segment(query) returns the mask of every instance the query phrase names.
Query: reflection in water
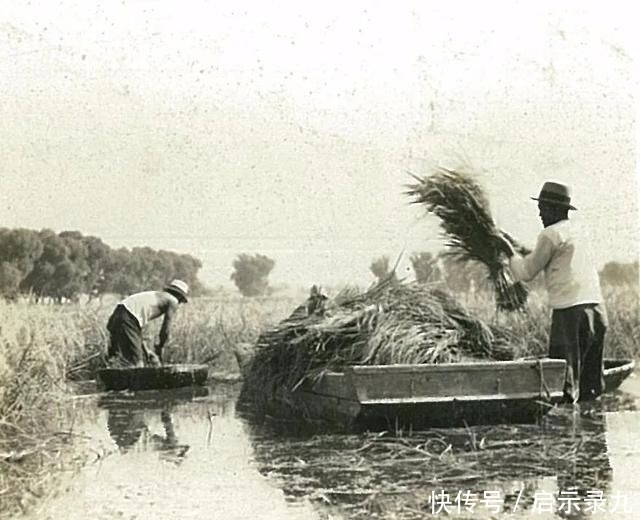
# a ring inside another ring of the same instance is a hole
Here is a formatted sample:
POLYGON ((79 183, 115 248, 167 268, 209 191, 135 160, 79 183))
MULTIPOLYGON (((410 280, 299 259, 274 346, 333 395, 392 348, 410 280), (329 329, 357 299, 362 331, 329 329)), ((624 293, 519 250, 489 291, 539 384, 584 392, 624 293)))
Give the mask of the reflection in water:
POLYGON ((553 412, 538 425, 483 427, 416 432, 400 438, 386 433, 355 435, 315 435, 299 430, 287 431, 281 423, 248 423, 260 472, 278 483, 292 499, 309 496, 320 508, 337 509, 348 518, 420 518, 465 512, 464 494, 476 502, 475 508, 465 511, 475 518, 488 518, 498 513, 483 501, 488 496, 499 496, 499 518, 590 518, 594 515, 583 507, 594 492, 609 497, 614 491, 611 485, 612 470, 608 455, 605 415, 612 405, 610 400, 574 408, 561 408, 553 412))
POLYGON ((108 410, 107 427, 112 438, 117 445, 124 453, 135 445, 140 438, 142 434, 147 428, 144 418, 144 412, 130 409, 114 409, 108 410))
POLYGON ((244 424, 235 414, 235 403, 239 388, 235 385, 214 385, 206 395, 192 395, 187 392, 141 392, 133 394, 108 394, 95 401, 84 401, 88 407, 98 405, 94 420, 76 426, 76 431, 92 438, 95 448, 101 447, 101 457, 65 482, 65 492, 42 505, 32 518, 39 520, 83 520, 88 517, 103 520, 130 519, 177 520, 219 518, 230 519, 297 520, 318 518, 313 508, 303 500, 296 503, 288 502, 282 490, 258 473, 253 460, 251 443, 243 431, 244 424))
POLYGON ((566 425, 567 436, 563 441, 571 451, 567 454, 568 462, 558 474, 558 487, 560 491, 576 491, 577 495, 584 498, 591 491, 598 490, 608 495, 612 471, 609 459, 606 439, 605 416, 604 410, 600 407, 594 408, 585 403, 582 410, 576 409, 571 417, 570 423, 566 425))
MULTIPOLYGON (((145 412, 133 409, 120 409, 116 408, 107 410, 107 428, 112 438, 123 453, 131 449, 143 436, 148 437, 151 432, 145 420, 145 412)), ((164 435, 156 434, 151 434, 149 439, 151 447, 159 452, 162 459, 171 462, 178 464, 183 460, 189 449, 189 445, 179 443, 174 429, 169 406, 159 413, 164 430, 164 435)))
POLYGON ((160 454, 161 459, 177 464, 181 463, 189 450, 190 446, 186 444, 180 444, 175 431, 171 413, 174 407, 208 395, 208 389, 204 387, 193 387, 170 392, 154 391, 128 395, 114 394, 107 394, 98 402, 98 406, 107 409, 107 429, 111 437, 122 453, 128 452, 142 439, 146 447, 150 447, 160 454), (157 415, 158 411, 164 434, 153 433, 148 425, 149 414, 157 415))
MULTIPOLYGON (((38 520, 98 518, 108 520, 124 518, 183 519, 223 518, 252 519, 375 518, 413 519, 448 516, 467 519, 590 518, 594 516, 586 509, 559 510, 561 497, 576 496, 582 500, 595 490, 610 498, 616 491, 640 494, 635 476, 640 457, 636 455, 640 415, 635 410, 636 399, 620 394, 580 408, 554 409, 539 425, 506 425, 392 434, 385 432, 346 435, 310 430, 296 423, 255 421, 251 416, 236 411, 237 385, 214 386, 207 395, 182 395, 173 392, 106 395, 99 400, 96 420, 79 426, 79 430, 95 439, 95 446, 109 446, 108 453, 69 482, 67 493, 35 516, 38 520), (498 513, 491 510, 485 492, 499 494, 498 513), (464 493, 476 502, 472 513, 465 508, 473 504, 463 501, 464 493), (550 510, 543 507, 542 498, 551 498, 550 510), (448 497, 449 504, 438 503, 436 496, 448 497), (432 513, 440 505, 447 505, 437 514, 432 513)), ((595 518, 637 518, 610 512, 595 518)))
POLYGON ((152 437, 155 449, 161 453, 161 457, 165 460, 178 464, 183 460, 190 446, 186 444, 179 444, 176 436, 170 414, 166 409, 161 412, 161 418, 165 434, 164 436, 154 434, 152 437))

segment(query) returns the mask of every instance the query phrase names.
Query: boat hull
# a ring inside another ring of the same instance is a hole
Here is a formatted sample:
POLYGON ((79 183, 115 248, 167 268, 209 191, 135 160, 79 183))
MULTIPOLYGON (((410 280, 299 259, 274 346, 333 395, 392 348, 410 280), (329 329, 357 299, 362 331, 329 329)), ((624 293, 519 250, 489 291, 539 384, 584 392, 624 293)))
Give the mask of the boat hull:
POLYGON ((612 392, 617 389, 628 376, 634 371, 635 363, 633 360, 628 360, 606 359, 604 362, 604 370, 605 392, 612 392))
MULTIPOLYGON (((309 422, 318 422, 341 426, 345 429, 388 429, 468 426, 476 424, 529 423, 537 421, 554 405, 562 401, 566 361, 551 359, 517 361, 419 365, 353 366, 342 372, 328 372, 313 381, 306 381, 294 392, 277 396, 271 412, 286 409, 290 415, 303 418, 309 422)), ((621 360, 607 360, 605 364, 606 391, 614 391, 633 370, 633 362, 621 360)))
POLYGON ((166 365, 159 367, 104 368, 98 371, 98 379, 105 390, 119 391, 124 390, 151 390, 168 389, 204 385, 208 376, 208 365, 186 365, 166 365))

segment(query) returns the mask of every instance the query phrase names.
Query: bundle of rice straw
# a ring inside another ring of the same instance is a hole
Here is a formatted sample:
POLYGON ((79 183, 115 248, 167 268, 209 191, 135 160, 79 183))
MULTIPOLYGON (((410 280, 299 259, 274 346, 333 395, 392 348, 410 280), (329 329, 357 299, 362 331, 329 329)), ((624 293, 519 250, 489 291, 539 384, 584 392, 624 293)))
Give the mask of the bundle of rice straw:
MULTIPOLYGON (((439 168, 433 174, 423 178, 411 175, 418 182, 409 186, 407 194, 413 198, 412 202, 424 205, 428 212, 435 214, 440 220, 441 227, 447 240, 450 254, 459 260, 479 262, 487 267, 489 279, 494 286, 498 308, 511 311, 521 309, 526 302, 528 291, 525 285, 519 282, 514 283, 512 275, 504 261, 504 253, 494 247, 495 240, 501 233, 496 227, 491 215, 488 201, 481 187, 470 174, 439 168)), ((516 246, 516 250, 524 251, 510 236, 502 234, 516 246)))
POLYGON ((328 302, 320 312, 309 314, 297 311, 287 319, 261 335, 257 343, 254 357, 245 376, 243 395, 256 402, 263 402, 279 390, 292 391, 306 379, 312 378, 326 370, 341 370, 347 365, 370 364, 377 365, 438 363, 475 359, 513 360, 514 345, 523 338, 516 338, 508 329, 486 324, 470 315, 462 305, 443 291, 419 283, 403 284, 390 277, 366 292, 340 294, 328 302))

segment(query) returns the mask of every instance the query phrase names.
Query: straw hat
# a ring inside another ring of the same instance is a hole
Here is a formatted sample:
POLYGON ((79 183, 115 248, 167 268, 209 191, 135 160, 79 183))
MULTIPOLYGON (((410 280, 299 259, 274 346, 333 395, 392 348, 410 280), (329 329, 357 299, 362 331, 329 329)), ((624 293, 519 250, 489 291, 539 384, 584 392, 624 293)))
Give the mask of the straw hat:
POLYGON ((184 303, 188 303, 188 298, 189 288, 188 284, 182 280, 174 279, 171 283, 164 288, 164 291, 171 293, 184 303))
POLYGON ((538 197, 531 197, 532 200, 535 200, 562 206, 571 210, 577 210, 577 208, 570 204, 571 201, 570 190, 568 186, 556 182, 548 181, 543 184, 538 197))

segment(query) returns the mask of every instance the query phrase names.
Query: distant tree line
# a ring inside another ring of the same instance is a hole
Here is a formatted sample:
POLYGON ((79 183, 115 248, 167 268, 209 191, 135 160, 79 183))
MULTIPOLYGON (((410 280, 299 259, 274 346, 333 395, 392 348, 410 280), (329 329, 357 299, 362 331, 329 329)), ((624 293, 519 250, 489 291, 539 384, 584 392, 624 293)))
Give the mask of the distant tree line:
POLYGON ((48 297, 58 301, 65 299, 74 299, 83 294, 93 298, 109 292, 123 295, 142 290, 147 290, 161 287, 173 278, 180 278, 189 283, 194 294, 202 293, 204 287, 196 276, 202 264, 199 260, 189 255, 143 247, 113 249, 97 237, 84 235, 76 231, 66 231, 59 233, 47 229, 39 230, 0 228, 0 296, 11 298, 21 294, 30 295, 37 299, 48 297))
MULTIPOLYGON (((450 290, 461 293, 483 288, 489 288, 488 275, 484 266, 478 263, 458 261, 443 250, 435 254, 428 252, 422 252, 414 253, 409 257, 416 281, 420 283, 442 283, 450 290)), ((378 281, 391 277, 395 279, 397 275, 390 273, 392 269, 389 257, 382 256, 373 260, 369 269, 378 281)))
POLYGON ((600 277, 603 282, 609 285, 616 286, 620 286, 629 285, 637 287, 640 283, 640 277, 639 262, 637 261, 630 263, 623 263, 612 261, 605 264, 603 268, 600 272, 600 277))
MULTIPOLYGON (((485 267, 479 263, 467 262, 460 262, 443 251, 436 254, 429 252, 413 253, 410 258, 416 281, 420 283, 443 282, 449 290, 460 293, 464 293, 474 290, 492 290, 492 286, 488 280, 488 274, 485 267)), ((639 262, 625 263, 612 261, 605 264, 599 273, 601 281, 604 285, 615 286, 627 286, 638 287, 640 283, 640 277, 639 262)), ((370 270, 378 280, 388 277, 391 269, 389 257, 383 256, 373 260, 370 266, 370 270)), ((526 284, 531 288, 539 287, 544 283, 541 276, 526 284)))

